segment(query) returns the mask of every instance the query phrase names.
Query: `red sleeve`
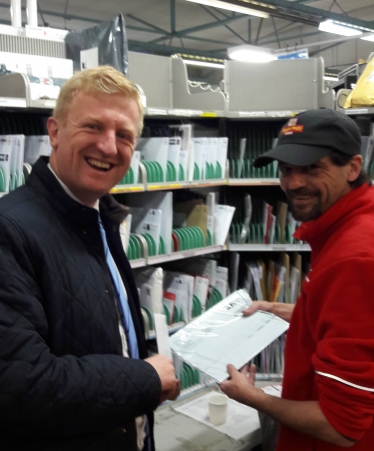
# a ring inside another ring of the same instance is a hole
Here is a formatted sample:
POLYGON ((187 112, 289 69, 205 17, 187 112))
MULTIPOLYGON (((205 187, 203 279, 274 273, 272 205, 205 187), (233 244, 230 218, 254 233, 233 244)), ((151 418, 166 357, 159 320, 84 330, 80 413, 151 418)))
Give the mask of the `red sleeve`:
POLYGON ((318 392, 318 398, 322 410, 333 427, 343 435, 358 441, 372 425, 374 411, 374 260, 367 258, 356 258, 337 262, 314 276, 309 295, 315 302, 308 305, 308 321, 317 343, 316 352, 311 359, 316 373, 315 380, 318 392))

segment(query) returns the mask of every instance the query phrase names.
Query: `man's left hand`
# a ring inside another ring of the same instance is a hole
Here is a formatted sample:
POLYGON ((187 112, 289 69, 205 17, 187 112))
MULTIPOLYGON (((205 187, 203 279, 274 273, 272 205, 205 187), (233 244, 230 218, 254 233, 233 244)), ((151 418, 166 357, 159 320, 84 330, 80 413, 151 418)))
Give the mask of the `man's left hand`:
POLYGON ((230 378, 226 380, 220 384, 220 389, 231 398, 243 404, 252 405, 251 400, 255 397, 259 390, 259 389, 254 387, 256 370, 256 366, 252 364, 250 366, 246 365, 240 370, 242 371, 237 371, 232 364, 227 365, 227 370, 230 378))

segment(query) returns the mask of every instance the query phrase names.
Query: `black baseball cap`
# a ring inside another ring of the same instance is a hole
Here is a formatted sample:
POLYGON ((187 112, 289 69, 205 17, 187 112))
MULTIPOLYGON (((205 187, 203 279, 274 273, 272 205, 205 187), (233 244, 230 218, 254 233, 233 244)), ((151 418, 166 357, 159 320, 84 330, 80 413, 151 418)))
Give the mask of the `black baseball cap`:
POLYGON ((300 113, 288 120, 279 133, 278 140, 276 146, 259 157, 254 162, 254 167, 261 167, 270 163, 275 160, 296 166, 307 166, 314 163, 328 155, 333 151, 352 156, 360 154, 361 148, 361 136, 359 128, 353 120, 348 116, 341 112, 328 109, 314 109, 300 113))

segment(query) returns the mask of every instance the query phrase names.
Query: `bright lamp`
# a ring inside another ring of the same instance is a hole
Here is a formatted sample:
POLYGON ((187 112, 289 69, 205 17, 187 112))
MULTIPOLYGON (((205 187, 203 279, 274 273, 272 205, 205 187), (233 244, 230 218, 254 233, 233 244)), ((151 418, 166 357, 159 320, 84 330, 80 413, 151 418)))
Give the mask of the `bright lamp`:
POLYGON ((369 41, 374 42, 374 34, 372 35, 360 38, 361 40, 365 40, 369 41))
POLYGON ((236 12, 250 15, 263 18, 269 18, 269 14, 266 12, 254 10, 249 7, 242 6, 233 4, 218 0, 186 0, 188 1, 204 5, 236 12))
POLYGON ((230 59, 249 62, 266 62, 271 61, 277 59, 273 54, 271 49, 259 47, 251 45, 241 45, 228 48, 228 55, 230 59))
POLYGON ((328 21, 321 22, 319 25, 319 30, 322 31, 340 35, 345 36, 357 36, 363 33, 362 32, 362 31, 354 27, 347 25, 338 23, 331 20, 326 20, 328 21))

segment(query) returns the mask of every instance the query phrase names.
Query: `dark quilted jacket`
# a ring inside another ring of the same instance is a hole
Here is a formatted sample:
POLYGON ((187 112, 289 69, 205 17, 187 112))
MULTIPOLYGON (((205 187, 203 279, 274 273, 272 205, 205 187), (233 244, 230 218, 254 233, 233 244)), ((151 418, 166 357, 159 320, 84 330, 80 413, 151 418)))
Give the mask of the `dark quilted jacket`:
MULTIPOLYGON (((161 390, 160 379, 152 366, 145 361, 121 357, 121 341, 118 328, 118 314, 115 305, 98 224, 98 212, 76 202, 67 195, 47 166, 47 159, 36 162, 26 185, 0 199, 0 450, 5 451, 32 450, 107 451, 111 450, 136 451, 135 417, 148 412, 152 424, 152 411, 158 406, 161 390)), ((100 202, 100 210, 108 236, 108 242, 125 284, 137 334, 141 359, 147 356, 137 292, 128 261, 122 249, 118 227, 127 212, 108 194, 100 202)))

